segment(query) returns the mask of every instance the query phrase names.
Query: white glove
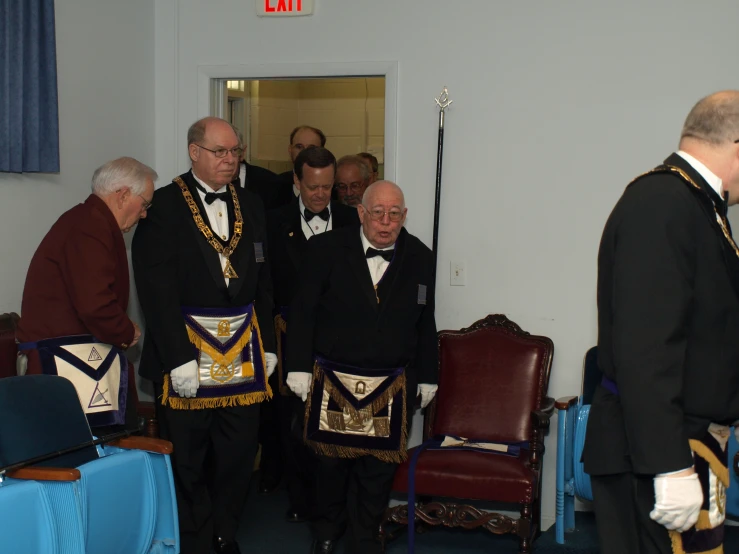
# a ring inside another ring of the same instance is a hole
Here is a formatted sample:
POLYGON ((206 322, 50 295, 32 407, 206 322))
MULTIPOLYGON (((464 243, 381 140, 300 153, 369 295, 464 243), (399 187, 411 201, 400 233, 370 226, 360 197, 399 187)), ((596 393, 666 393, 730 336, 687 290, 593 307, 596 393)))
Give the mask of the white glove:
POLYGON ((304 401, 306 401, 312 378, 312 374, 307 372, 289 372, 286 381, 287 385, 293 393, 304 401))
POLYGON ((265 352, 266 367, 267 377, 268 379, 272 375, 277 365, 278 361, 276 354, 269 352, 265 352))
POLYGON ((674 530, 682 533, 693 527, 698 519, 704 498, 698 475, 694 473, 693 474, 677 477, 666 476, 659 474, 654 478, 655 500, 655 505, 650 514, 650 518, 670 530, 674 530))
POLYGON ((172 386, 177 394, 182 397, 190 398, 195 397, 199 386, 198 372, 199 370, 197 362, 192 360, 172 370, 170 375, 172 386))
POLYGON ((421 408, 425 408, 431 401, 434 397, 437 391, 438 387, 436 384, 420 383, 417 388, 417 395, 420 394, 421 396, 421 408))

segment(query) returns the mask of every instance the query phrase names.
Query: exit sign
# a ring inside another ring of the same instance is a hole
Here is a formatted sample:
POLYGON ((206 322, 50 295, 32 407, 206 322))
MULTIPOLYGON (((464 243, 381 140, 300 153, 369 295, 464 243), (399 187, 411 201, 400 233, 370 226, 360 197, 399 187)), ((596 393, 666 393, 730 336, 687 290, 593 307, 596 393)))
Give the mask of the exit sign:
POLYGON ((262 17, 269 16, 295 16, 312 15, 314 7, 314 0, 256 0, 257 15, 262 17))

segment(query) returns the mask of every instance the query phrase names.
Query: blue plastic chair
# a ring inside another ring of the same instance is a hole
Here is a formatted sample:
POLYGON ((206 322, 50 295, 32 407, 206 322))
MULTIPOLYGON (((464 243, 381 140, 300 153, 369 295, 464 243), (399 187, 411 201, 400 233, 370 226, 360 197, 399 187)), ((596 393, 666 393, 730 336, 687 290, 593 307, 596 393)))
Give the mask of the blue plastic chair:
MULTIPOLYGON (((78 526, 83 537, 82 545, 69 545, 55 551, 121 554, 178 553, 179 546, 174 489, 168 455, 126 449, 135 444, 158 445, 163 452, 171 451, 171 445, 165 441, 140 437, 131 437, 118 442, 119 446, 109 446, 99 449, 91 445, 40 463, 24 472, 33 474, 34 470, 55 467, 76 468, 80 478, 66 481, 35 481, 45 490, 57 530, 78 526)), ((93 438, 74 387, 68 380, 57 376, 35 375, 0 380, 0 467, 90 442, 93 438)), ((8 478, 8 490, 21 485, 8 478)))
MULTIPOLYGON (((558 399, 555 404, 558 411, 557 462, 556 473, 556 501, 555 536, 557 543, 564 544, 566 531, 573 530, 575 525, 574 517, 575 499, 591 501, 593 497, 589 475, 585 473, 581 460, 584 444, 590 406, 595 389, 602 379, 602 373, 597 366, 597 347, 592 347, 586 354, 584 362, 582 393, 580 397, 567 397, 558 399)), ((731 484, 727 492, 727 514, 734 517, 739 517, 739 446, 733 433, 731 433, 728 446, 729 463, 731 484)))
POLYGON ((575 498, 592 501, 592 491, 589 477, 584 471, 581 460, 590 406, 594 392, 602 376, 597 364, 597 347, 592 347, 586 353, 584 363, 582 394, 578 397, 567 397, 558 399, 555 404, 558 414, 557 459, 556 464, 556 507, 555 526, 556 542, 563 545, 565 532, 575 528, 575 498))

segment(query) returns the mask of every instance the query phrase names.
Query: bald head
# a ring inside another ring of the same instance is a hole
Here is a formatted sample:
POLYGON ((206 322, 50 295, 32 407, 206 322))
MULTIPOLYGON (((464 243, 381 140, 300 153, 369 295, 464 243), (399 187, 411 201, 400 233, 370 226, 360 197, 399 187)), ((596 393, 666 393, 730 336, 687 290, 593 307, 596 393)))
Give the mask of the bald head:
POLYGON ((407 211, 402 190, 395 183, 383 180, 373 183, 365 190, 362 201, 357 208, 364 235, 373 247, 380 249, 389 247, 395 244, 406 218, 407 211))
POLYGON ((681 149, 683 144, 698 141, 714 146, 719 146, 727 144, 733 144, 739 137, 739 91, 727 90, 712 94, 698 101, 686 118, 681 135, 681 149))
POLYGON ((391 181, 381 180, 373 183, 366 188, 362 198, 362 204, 371 208, 377 197, 396 197, 397 200, 396 205, 403 209, 405 208, 404 194, 399 186, 391 181))

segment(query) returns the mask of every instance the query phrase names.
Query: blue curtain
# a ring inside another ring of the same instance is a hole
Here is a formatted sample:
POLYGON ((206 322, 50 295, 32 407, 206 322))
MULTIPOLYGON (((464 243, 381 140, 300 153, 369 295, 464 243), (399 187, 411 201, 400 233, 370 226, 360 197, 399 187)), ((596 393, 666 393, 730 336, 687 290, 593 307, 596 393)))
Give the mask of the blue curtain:
POLYGON ((0 172, 59 172, 59 142, 54 0, 0 0, 0 172))

